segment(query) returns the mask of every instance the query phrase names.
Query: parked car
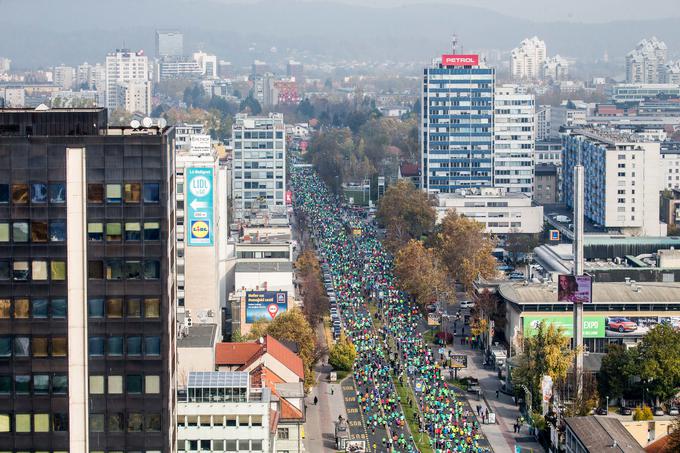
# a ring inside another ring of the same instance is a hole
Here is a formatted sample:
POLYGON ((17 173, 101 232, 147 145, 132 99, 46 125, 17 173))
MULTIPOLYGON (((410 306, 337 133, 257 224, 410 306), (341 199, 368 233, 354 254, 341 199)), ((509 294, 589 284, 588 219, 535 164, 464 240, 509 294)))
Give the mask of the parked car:
POLYGON ((632 409, 629 407, 623 406, 619 408, 619 413, 622 415, 632 415, 632 409))
POLYGON ((608 408, 606 407, 598 407, 596 410, 596 414, 599 415, 608 415, 608 408))
POLYGON ((428 313, 433 313, 437 311, 437 306, 434 304, 429 304, 431 305, 427 305, 426 308, 428 313))
POLYGON ((668 410, 668 415, 675 416, 680 415, 680 409, 676 406, 670 406, 668 410))
POLYGON ((510 280, 521 280, 525 279, 525 277, 524 273, 518 272, 513 272, 507 275, 510 280))
POLYGON ((653 415, 656 416, 664 416, 665 414, 665 413, 662 407, 658 406, 655 406, 653 410, 653 415))
POLYGON ((610 330, 617 331, 621 333, 626 332, 632 332, 637 330, 638 326, 636 323, 626 318, 614 317, 616 318, 608 318, 607 327, 610 330))
POLYGON ((475 305, 476 304, 472 301, 468 300, 461 300, 460 303, 461 308, 464 309, 470 309, 474 307, 475 305))

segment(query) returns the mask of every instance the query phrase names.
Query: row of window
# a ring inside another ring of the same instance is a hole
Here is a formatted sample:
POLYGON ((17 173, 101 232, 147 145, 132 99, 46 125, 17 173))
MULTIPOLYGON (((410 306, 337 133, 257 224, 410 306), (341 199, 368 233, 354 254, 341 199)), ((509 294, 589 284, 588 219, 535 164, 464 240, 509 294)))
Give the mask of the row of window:
POLYGON ((14 414, 0 413, 0 432, 29 433, 64 432, 68 431, 68 414, 62 413, 20 413, 14 414))
POLYGON ((156 319, 160 317, 160 299, 155 297, 147 298, 130 297, 125 300, 118 297, 112 297, 108 298, 92 298, 88 299, 88 316, 91 318, 98 318, 119 319, 124 317, 131 318, 137 318, 156 319))
POLYGON ((34 374, 32 375, 15 375, 13 380, 10 375, 0 375, 0 395, 8 395, 12 394, 17 395, 51 395, 65 395, 68 391, 68 379, 66 374, 34 374))
POLYGON ((66 279, 66 262, 61 260, 36 260, 32 261, 0 261, 0 280, 27 281, 62 281, 66 279))
POLYGON ((30 318, 37 319, 45 319, 49 318, 56 319, 65 319, 67 312, 67 302, 65 298, 54 298, 34 297, 36 298, 29 298, 0 299, 0 319, 26 319, 30 318))
POLYGON ((66 202, 66 188, 64 182, 56 182, 47 184, 43 182, 35 182, 28 184, 24 183, 4 184, 0 184, 0 204, 8 204, 10 201, 14 204, 28 204, 29 200, 33 204, 43 204, 48 203, 61 204, 66 202))
POLYGON ((101 413, 91 413, 89 416, 89 428, 90 432, 107 432, 111 433, 122 432, 160 432, 162 427, 161 422, 161 413, 128 413, 126 418, 123 412, 105 414, 101 413))
POLYGON ((130 374, 125 376, 119 375, 89 375, 89 395, 101 395, 106 394, 110 395, 131 394, 160 394, 160 375, 150 375, 130 374))
POLYGON ((67 357, 67 338, 60 336, 47 337, 37 336, 30 337, 28 336, 0 336, 0 358, 8 358, 12 357, 19 358, 25 358, 32 357, 36 358, 53 357, 67 357))
POLYGON ((243 452, 261 452, 263 448, 262 444, 263 444, 262 440, 252 440, 242 439, 240 440, 178 440, 178 451, 183 453, 186 452, 224 452, 234 452, 238 451, 243 452))
POLYGON ((112 204, 127 203, 137 204, 142 201, 145 203, 158 203, 160 199, 160 183, 127 183, 121 184, 115 183, 111 184, 91 183, 87 185, 87 202, 92 203, 99 204, 104 202, 112 204))
POLYGON ((160 260, 132 260, 110 259, 105 261, 97 260, 92 260, 88 261, 88 278, 99 280, 103 279, 110 280, 154 280, 160 278, 160 260))
POLYGON ((48 221, 17 221, 10 223, 4 222, 0 223, 0 242, 10 242, 19 243, 32 242, 36 243, 57 242, 62 242, 66 240, 66 221, 61 219, 48 221))
POLYGON ((103 241, 105 238, 107 242, 134 241, 160 241, 160 222, 156 221, 150 222, 110 222, 106 223, 96 222, 88 223, 87 228, 88 239, 91 241, 103 241))
POLYGON ((143 355, 151 357, 160 356, 161 345, 160 336, 120 336, 90 336, 88 339, 88 353, 90 357, 102 357, 105 355, 108 357, 122 357, 125 355, 129 357, 133 356, 138 357, 143 355))

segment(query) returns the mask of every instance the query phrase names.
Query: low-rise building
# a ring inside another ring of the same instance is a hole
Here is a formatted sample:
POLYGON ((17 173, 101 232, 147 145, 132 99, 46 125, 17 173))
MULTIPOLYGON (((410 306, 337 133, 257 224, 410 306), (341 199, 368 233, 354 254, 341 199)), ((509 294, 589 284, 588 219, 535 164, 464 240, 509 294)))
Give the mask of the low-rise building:
POLYGON ((555 204, 559 202, 559 185, 558 166, 551 164, 542 164, 535 167, 535 179, 534 202, 541 205, 555 204))
POLYGON ((610 417, 585 416, 587 417, 565 417, 566 426, 565 443, 566 453, 600 453, 604 451, 610 451, 618 453, 644 453, 644 450, 618 419, 610 417))

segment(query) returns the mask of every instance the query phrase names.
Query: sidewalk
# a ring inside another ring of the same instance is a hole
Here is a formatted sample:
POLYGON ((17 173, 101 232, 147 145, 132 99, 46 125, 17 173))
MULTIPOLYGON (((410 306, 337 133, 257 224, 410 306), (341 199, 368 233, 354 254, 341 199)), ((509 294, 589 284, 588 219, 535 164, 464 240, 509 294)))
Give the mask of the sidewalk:
POLYGON ((499 392, 499 398, 496 398, 496 390, 500 389, 501 383, 497 376, 497 370, 488 369, 483 367, 483 358, 481 350, 472 350, 470 345, 460 345, 459 337, 455 337, 454 344, 447 347, 447 351, 452 350, 454 354, 466 354, 468 358, 468 368, 459 370, 458 377, 473 377, 478 379, 482 393, 482 397, 479 401, 474 395, 468 394, 468 400, 475 411, 478 404, 496 414, 496 424, 481 424, 482 431, 488 439, 492 447, 496 453, 507 452, 514 452, 515 445, 520 446, 523 453, 528 452, 540 453, 544 452, 543 447, 529 434, 527 424, 523 425, 519 434, 513 433, 513 425, 520 414, 518 407, 513 404, 512 396, 499 392))

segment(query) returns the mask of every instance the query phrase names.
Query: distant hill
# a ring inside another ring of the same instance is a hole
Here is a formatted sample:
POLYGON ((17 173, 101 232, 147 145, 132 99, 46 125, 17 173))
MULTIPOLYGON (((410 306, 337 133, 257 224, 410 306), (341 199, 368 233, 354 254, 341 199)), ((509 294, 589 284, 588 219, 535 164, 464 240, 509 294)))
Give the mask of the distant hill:
POLYGON ((0 0, 0 56, 10 57, 18 67, 46 66, 63 63, 73 65, 85 61, 102 61, 107 51, 125 45, 132 49, 145 49, 151 56, 154 46, 154 30, 158 28, 179 28, 184 32, 187 51, 198 47, 237 63, 247 63, 273 45, 283 53, 288 49, 324 54, 332 58, 426 61, 449 48, 450 34, 456 31, 465 49, 510 49, 526 37, 537 35, 546 41, 549 52, 586 59, 600 57, 606 49, 612 59, 621 58, 640 39, 654 34, 667 42, 671 51, 680 54, 680 19, 583 24, 570 22, 538 23, 506 16, 480 8, 446 5, 424 5, 381 8, 329 3, 300 3, 293 0, 271 0, 258 4, 235 5, 209 0, 117 0, 109 2, 86 0, 57 1, 53 0, 0 0), (255 43, 256 51, 247 51, 255 43))

